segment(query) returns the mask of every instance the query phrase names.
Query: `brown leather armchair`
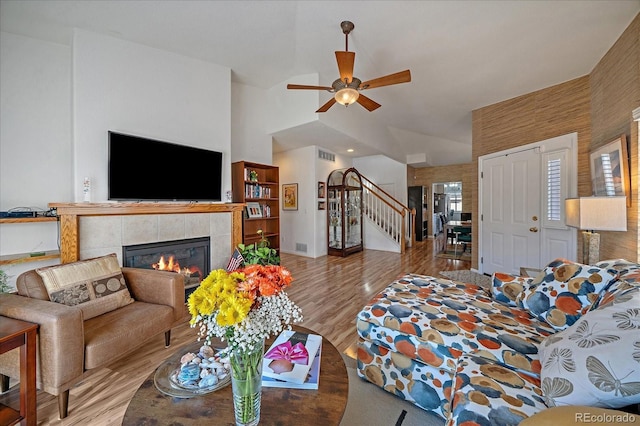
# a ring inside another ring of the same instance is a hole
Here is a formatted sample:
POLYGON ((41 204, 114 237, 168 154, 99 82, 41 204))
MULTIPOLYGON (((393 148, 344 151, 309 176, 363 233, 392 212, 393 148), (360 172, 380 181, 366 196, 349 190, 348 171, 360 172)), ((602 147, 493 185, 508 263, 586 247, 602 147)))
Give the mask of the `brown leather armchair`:
MULTIPOLYGON (((182 275, 169 272, 129 268, 121 268, 134 302, 112 311, 84 321, 82 310, 77 307, 51 302, 41 277, 34 269, 20 275, 16 283, 18 294, 0 294, 0 315, 39 324, 37 347, 37 388, 58 397, 59 418, 65 418, 68 413, 69 390, 92 372, 117 360, 137 349, 146 341, 161 332, 165 332, 165 345, 169 347, 171 327, 185 318, 184 287, 182 275)), ((19 378, 19 351, 11 351, 0 356, 0 390, 4 393, 9 387, 9 378, 19 378)))

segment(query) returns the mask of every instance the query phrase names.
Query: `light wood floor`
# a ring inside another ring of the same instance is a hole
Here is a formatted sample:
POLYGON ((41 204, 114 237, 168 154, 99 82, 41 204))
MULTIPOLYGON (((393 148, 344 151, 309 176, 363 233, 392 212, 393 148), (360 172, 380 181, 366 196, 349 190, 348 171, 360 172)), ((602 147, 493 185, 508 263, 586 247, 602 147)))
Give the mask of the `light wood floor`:
MULTIPOLYGON (((302 309, 304 316, 304 326, 315 331, 331 341, 340 351, 351 355, 356 341, 355 318, 358 311, 378 292, 398 276, 408 272, 437 276, 438 272, 446 270, 470 269, 471 262, 435 258, 433 240, 418 242, 403 255, 373 250, 367 250, 344 258, 329 256, 314 259, 286 254, 282 254, 282 264, 291 270, 295 281, 287 291, 289 295, 302 309)), ((38 392, 38 425, 90 425, 94 426, 120 425, 129 402, 139 386, 167 356, 195 341, 195 331, 188 326, 188 317, 185 322, 172 330, 172 347, 164 349, 164 335, 159 335, 150 341, 141 349, 123 359, 93 373, 83 382, 71 390, 69 401, 69 416, 63 420, 58 419, 57 399, 49 394, 38 392)), ((18 407, 16 387, 7 395, 0 397, 0 401, 14 407, 18 407)))

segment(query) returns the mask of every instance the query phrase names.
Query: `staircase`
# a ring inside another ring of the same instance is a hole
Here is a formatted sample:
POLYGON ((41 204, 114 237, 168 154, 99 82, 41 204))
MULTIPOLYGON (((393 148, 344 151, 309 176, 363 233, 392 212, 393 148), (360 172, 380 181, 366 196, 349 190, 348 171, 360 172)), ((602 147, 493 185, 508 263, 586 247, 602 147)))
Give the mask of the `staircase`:
POLYGON ((363 175, 361 175, 363 187, 363 215, 368 218, 370 223, 377 227, 382 233, 398 245, 400 253, 404 253, 406 247, 412 246, 414 241, 415 211, 410 209, 363 175))

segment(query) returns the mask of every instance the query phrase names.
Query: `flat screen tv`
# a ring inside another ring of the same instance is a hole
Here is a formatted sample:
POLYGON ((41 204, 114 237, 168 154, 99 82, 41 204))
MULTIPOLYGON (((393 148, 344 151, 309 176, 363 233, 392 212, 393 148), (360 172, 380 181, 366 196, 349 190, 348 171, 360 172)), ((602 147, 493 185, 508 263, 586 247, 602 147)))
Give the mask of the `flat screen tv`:
POLYGON ((108 200, 129 201, 221 201, 222 169, 222 153, 215 151, 192 147, 109 131, 108 136, 109 153, 108 174, 108 200))

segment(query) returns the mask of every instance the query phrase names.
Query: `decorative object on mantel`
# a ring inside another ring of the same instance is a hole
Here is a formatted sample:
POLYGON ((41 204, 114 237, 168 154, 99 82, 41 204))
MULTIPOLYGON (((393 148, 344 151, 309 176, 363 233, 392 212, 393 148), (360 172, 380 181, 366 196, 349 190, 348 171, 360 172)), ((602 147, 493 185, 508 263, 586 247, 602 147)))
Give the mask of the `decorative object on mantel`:
POLYGON ((230 357, 232 387, 236 425, 257 425, 260 418, 262 366, 265 339, 271 335, 279 334, 284 328, 291 329, 291 324, 302 321, 301 309, 290 300, 283 289, 291 284, 292 276, 286 268, 274 265, 250 265, 232 272, 219 269, 212 272, 189 297, 188 306, 191 317, 190 326, 199 328, 199 336, 209 344, 214 336, 228 342, 228 346, 220 355, 230 357))
POLYGON ((605 197, 583 197, 565 200, 566 221, 566 225, 583 230, 583 256, 582 263, 592 265, 599 261, 599 255, 600 235, 594 231, 627 231, 626 201, 626 197, 622 196, 605 197))
POLYGON ((629 163, 626 136, 623 134, 613 141, 590 153, 591 165, 591 170, 593 193, 594 196, 627 196, 627 207, 631 207, 629 168, 629 163))

